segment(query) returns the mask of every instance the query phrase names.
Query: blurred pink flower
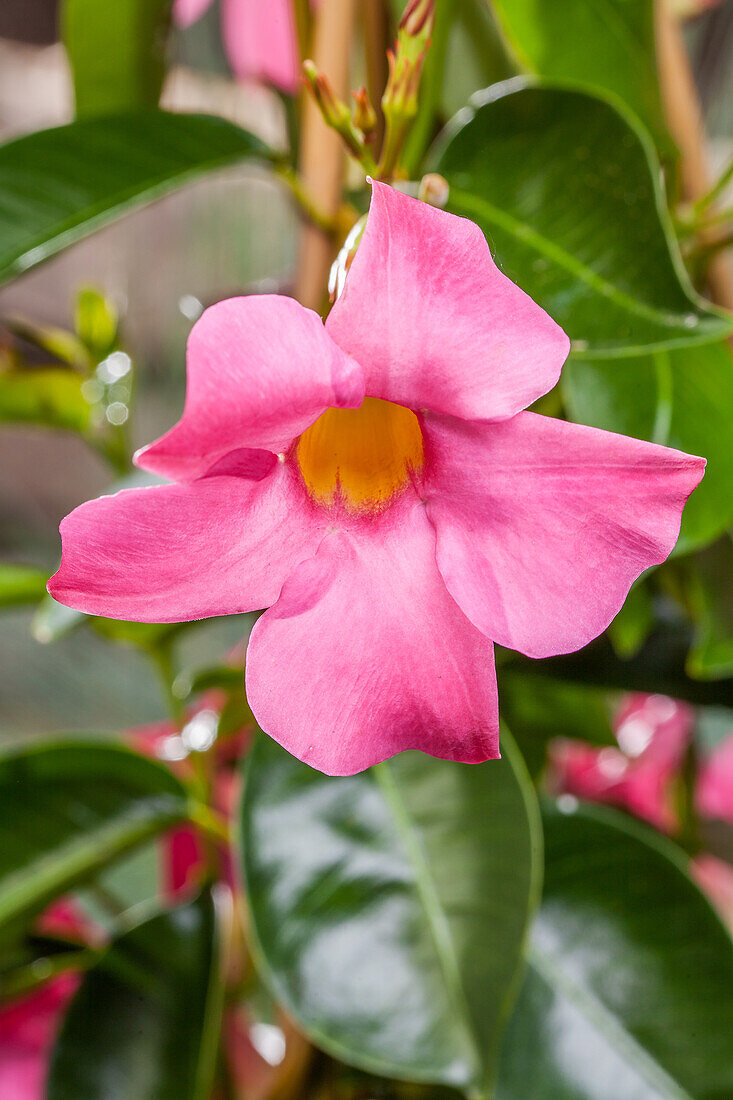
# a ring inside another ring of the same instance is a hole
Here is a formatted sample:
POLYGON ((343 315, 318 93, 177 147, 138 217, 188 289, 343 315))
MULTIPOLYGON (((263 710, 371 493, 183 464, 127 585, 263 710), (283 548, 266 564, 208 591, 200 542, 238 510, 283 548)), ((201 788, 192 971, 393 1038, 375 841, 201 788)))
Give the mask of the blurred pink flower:
MULTIPOLYGON (((16 1001, 0 1008, 0 1099, 5 1100, 44 1100, 46 1076, 50 1054, 65 1008, 76 990, 79 980, 77 974, 65 973, 16 1001)), ((81 941, 91 938, 90 925, 69 902, 62 901, 53 905, 40 920, 38 928, 46 934, 68 935, 81 941)))
POLYGON ((271 608, 254 626, 246 657, 249 702, 261 727, 297 757, 329 774, 352 774, 408 748, 470 763, 499 756, 499 733, 493 641, 538 658, 579 648, 602 631, 618 612, 632 583, 646 568, 665 559, 676 542, 684 502, 703 476, 704 460, 649 443, 520 411, 556 385, 570 343, 561 329, 496 267, 478 226, 375 182, 369 219, 342 293, 324 326, 318 316, 287 297, 265 296, 226 300, 207 310, 191 332, 188 348, 188 392, 183 418, 165 436, 137 454, 138 464, 179 484, 131 490, 84 504, 62 523, 63 564, 48 586, 56 600, 90 613, 144 621, 174 621, 271 608))
MULTIPOLYGON (((299 80, 299 63, 292 0, 221 0, 222 37, 232 70, 240 80, 251 79, 269 83, 290 94, 297 91, 299 80)), ((212 0, 175 0, 174 17, 180 26, 187 26, 199 19, 211 5, 212 0)))
POLYGON ((579 741, 558 741, 552 746, 550 760, 550 782, 552 787, 591 801, 604 802, 624 808, 663 831, 672 831, 676 822, 671 785, 682 763, 693 726, 694 713, 691 707, 664 696, 636 694, 627 699, 616 716, 615 726, 619 747, 597 748, 579 741))
POLYGON ((722 741, 710 755, 700 770, 696 795, 698 812, 705 817, 722 820, 733 824, 733 732, 726 739, 722 741))

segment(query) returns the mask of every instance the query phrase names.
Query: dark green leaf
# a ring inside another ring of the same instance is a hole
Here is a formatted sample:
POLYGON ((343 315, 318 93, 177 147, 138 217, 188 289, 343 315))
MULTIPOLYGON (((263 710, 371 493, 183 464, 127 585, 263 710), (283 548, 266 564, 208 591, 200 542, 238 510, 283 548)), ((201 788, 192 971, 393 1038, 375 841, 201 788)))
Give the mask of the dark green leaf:
POLYGON ((692 637, 687 623, 661 624, 655 629, 638 652, 632 658, 621 660, 605 635, 577 653, 540 660, 532 660, 519 656, 512 656, 509 663, 513 671, 522 671, 574 683, 599 685, 609 688, 665 694, 697 704, 733 707, 733 677, 711 682, 692 680, 685 668, 692 637))
POLYGON ((452 185, 448 208, 479 223, 501 268, 559 322, 573 340, 575 352, 585 357, 637 355, 653 349, 679 347, 712 340, 730 330, 732 321, 697 299, 686 277, 673 236, 660 185, 660 169, 649 140, 632 118, 602 99, 579 91, 514 80, 479 93, 449 128, 433 165, 452 185))
POLYGON ((167 768, 115 745, 79 741, 42 745, 0 756, 0 804, 3 808, 0 824, 0 926, 6 927, 31 917, 57 896, 91 877, 117 858, 187 816, 188 801, 185 789, 167 768))
POLYGON ((696 631, 687 662, 687 670, 692 677, 703 679, 717 679, 733 676, 733 539, 728 534, 684 563, 687 586, 687 596, 696 621, 696 631))
POLYGON ((47 1090, 48 1100, 169 1100, 211 1100, 223 1001, 221 947, 216 908, 209 894, 196 901, 175 911, 155 916, 114 941, 98 963, 86 975, 68 1011, 56 1045, 47 1090))
POLYGON ((504 1041, 497 1100, 685 1100, 720 1100, 733 1095, 731 1039, 733 1032, 733 943, 712 908, 685 873, 675 847, 621 815, 588 808, 566 815, 551 810, 545 815, 546 877, 543 902, 531 937, 528 974, 504 1041))
POLYGON ((708 459, 705 476, 685 507, 677 553, 683 553, 708 543, 729 525, 733 516, 733 432, 733 357, 726 341, 675 351, 660 351, 648 356, 622 360, 586 362, 572 359, 566 364, 562 378, 563 392, 569 412, 576 421, 670 446, 708 459))
POLYGON ((166 41, 170 23, 172 0, 117 0, 112 4, 101 3, 97 0, 64 0, 61 21, 63 39, 72 69, 77 116, 101 115, 157 105, 165 75, 166 41))
POLYGON ((223 119, 153 111, 144 111, 82 121, 23 137, 0 147, 0 282, 7 281, 131 210, 172 191, 205 172, 249 159, 267 159, 270 153, 256 137, 223 119))
POLYGON ((89 426, 91 411, 90 404, 82 394, 83 376, 71 370, 60 368, 48 368, 6 371, 0 372, 0 422, 25 422, 82 432, 89 426))
POLYGON ((29 603, 35 603, 42 599, 45 593, 48 574, 44 571, 33 567, 0 562, 0 607, 14 606, 29 603))
POLYGON ((544 0, 491 0, 510 44, 521 66, 544 77, 584 83, 603 91, 617 94, 639 117, 666 147, 670 144, 665 128, 659 90, 655 46, 654 7, 652 0, 544 0))
POLYGON ((473 1088, 472 1095, 484 1095, 493 1076, 499 1035, 514 995, 525 935, 539 891, 541 842, 533 790, 512 740, 503 736, 503 761, 471 766, 436 760, 416 752, 406 753, 354 777, 334 779, 314 771, 262 736, 250 755, 242 807, 242 857, 256 956, 274 994, 318 1045, 351 1064, 385 1075, 473 1088))
POLYGON ((529 770, 535 776, 541 771, 545 761, 548 742, 556 737, 573 738, 599 745, 612 745, 616 743, 610 724, 609 705, 605 694, 596 687, 566 683, 525 673, 517 673, 507 670, 499 675, 500 710, 516 739, 529 770))

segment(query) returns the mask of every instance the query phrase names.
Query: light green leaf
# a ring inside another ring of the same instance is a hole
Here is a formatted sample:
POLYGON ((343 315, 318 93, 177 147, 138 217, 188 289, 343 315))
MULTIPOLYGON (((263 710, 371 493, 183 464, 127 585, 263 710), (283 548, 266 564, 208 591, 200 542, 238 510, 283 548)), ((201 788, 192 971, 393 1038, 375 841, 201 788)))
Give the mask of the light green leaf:
POLYGON ((0 371, 0 423, 20 422, 41 424, 46 426, 82 432, 90 425, 91 407, 82 392, 84 377, 74 371, 62 368, 44 368, 4 371, 0 371))
POLYGON ((531 937, 528 974, 504 1041, 496 1100, 685 1100, 720 1100, 733 1094, 731 1039, 733 1032, 733 943, 710 905, 682 869, 681 856, 672 845, 622 815, 589 807, 567 815, 551 810, 545 815, 546 875, 543 902, 531 937))
POLYGON ((0 608, 38 602, 45 594, 48 576, 47 572, 33 567, 0 562, 0 608))
POLYGON ((562 88, 518 79, 482 91, 448 128, 432 164, 450 183, 449 209, 480 224, 501 270, 533 297, 570 335, 576 354, 585 358, 636 355, 656 349, 680 347, 710 341, 730 331, 731 319, 699 300, 689 284, 673 236, 660 185, 660 169, 650 142, 631 117, 606 101, 576 89, 562 88))
POLYGON ((653 0, 498 0, 490 0, 512 49, 522 67, 543 77, 583 83, 602 91, 615 93, 630 107, 666 147, 671 143, 665 128, 660 97, 656 58, 653 0))
POLYGON ((677 554, 707 544, 728 527, 733 517, 733 431, 733 357, 726 341, 674 351, 660 351, 651 356, 622 360, 588 362, 572 359, 567 363, 562 376, 563 395, 572 418, 579 422, 663 444, 707 458, 706 475, 685 506, 677 554))
POLYGON ((116 0, 111 5, 95 0, 64 0, 61 10, 62 37, 72 69, 77 117, 99 115, 157 105, 166 69, 166 42, 170 24, 172 0, 116 0))
POLYGON ((88 971, 68 1011, 54 1050, 47 1090, 48 1100, 169 1100, 210 1100, 214 1079, 223 1005, 222 924, 216 905, 208 893, 182 908, 155 916, 117 938, 94 967, 88 971))
POLYGON ((0 820, 0 925, 4 930, 37 914, 53 899, 90 878, 113 861, 188 815, 187 792, 167 768, 118 746, 82 741, 50 743, 0 756, 0 804, 4 808, 0 820))
POLYGON ((243 161, 268 159, 271 154, 259 139, 223 119, 150 110, 83 120, 69 125, 28 135, 0 147, 0 282, 9 280, 133 209, 166 194, 206 172, 243 161))
POLYGON ((385 1075, 459 1086, 477 1097, 489 1095, 499 1037, 515 993, 524 941, 539 890, 541 836, 532 787, 513 741, 503 735, 503 761, 471 766, 439 761, 416 752, 404 753, 365 773, 347 778, 329 778, 298 762, 263 735, 250 755, 242 804, 241 855, 257 960, 274 994, 315 1043, 345 1062, 385 1075))

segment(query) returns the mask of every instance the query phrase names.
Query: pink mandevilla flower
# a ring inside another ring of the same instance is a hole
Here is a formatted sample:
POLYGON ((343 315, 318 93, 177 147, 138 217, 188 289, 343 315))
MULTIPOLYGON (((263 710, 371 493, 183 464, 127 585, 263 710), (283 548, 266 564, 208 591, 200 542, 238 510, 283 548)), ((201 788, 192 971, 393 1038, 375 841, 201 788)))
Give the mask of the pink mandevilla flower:
POLYGON ((640 572, 666 558, 676 542, 684 502, 703 476, 704 460, 656 445, 522 411, 556 384, 570 343, 546 313, 497 269, 478 226, 375 183, 368 223, 342 293, 324 326, 319 316, 284 296, 256 296, 223 301, 205 312, 188 339, 188 396, 180 423, 136 456, 138 466, 175 480, 176 484, 129 490, 82 505, 62 522, 63 558, 48 587, 55 599, 86 612, 141 621, 185 620, 270 607, 251 632, 246 673, 250 706, 263 729, 300 759, 329 774, 351 774, 409 748, 468 763, 499 757, 499 729, 493 641, 539 658, 580 648, 608 626, 640 572))
MULTIPOLYGON (((299 78, 299 66, 292 0, 221 0, 222 37, 232 70, 237 78, 259 80, 273 85, 291 94, 297 90, 299 78)), ((180 25, 187 26, 199 19, 211 5, 212 0, 175 0, 174 17, 180 25)))

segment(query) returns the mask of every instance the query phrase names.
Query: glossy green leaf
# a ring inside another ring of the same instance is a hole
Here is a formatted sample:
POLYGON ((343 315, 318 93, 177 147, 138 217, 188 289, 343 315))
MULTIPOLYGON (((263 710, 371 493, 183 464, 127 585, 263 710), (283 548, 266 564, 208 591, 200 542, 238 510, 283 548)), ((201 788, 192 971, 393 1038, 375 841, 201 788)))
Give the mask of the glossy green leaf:
POLYGON ((695 634, 687 661, 687 670, 694 678, 715 679, 733 676, 733 538, 728 534, 685 563, 685 577, 688 601, 696 621, 695 634))
POLYGON ((170 1100, 210 1100, 213 1087, 223 1002, 220 931, 215 904, 207 893, 192 903, 144 922, 114 941, 94 968, 88 971, 67 1013, 56 1044, 47 1085, 47 1100, 170 1100))
POLYGON ((545 0, 489 0, 498 16, 510 46, 523 67, 544 77, 583 83, 600 90, 617 94, 666 146, 669 142, 665 129, 657 73, 653 0, 545 0))
POLYGON ((543 902, 532 932, 527 977, 505 1037, 496 1100, 713 1100, 733 1096, 733 997, 733 943, 711 906, 687 876, 675 847, 620 814, 588 808, 567 815, 551 810, 545 815, 546 871, 543 902))
POLYGON ((535 908, 540 878, 540 832, 533 790, 512 740, 503 737, 503 761, 471 766, 436 760, 417 752, 405 753, 367 772, 348 778, 328 778, 294 759, 263 734, 249 757, 242 806, 241 850, 256 958, 274 994, 316 1044, 350 1064, 385 1075, 470 1088, 476 1097, 488 1095, 500 1033, 515 993, 526 930, 535 908))
POLYGON ((48 576, 47 572, 33 567, 0 562, 0 608, 36 602, 42 599, 45 593, 48 576))
POLYGON ((188 798, 182 784, 163 766, 115 745, 81 741, 43 744, 25 750, 10 752, 0 757, 0 803, 3 809, 0 819, 0 927, 5 928, 33 916, 58 895, 91 878, 116 858, 145 842, 188 814, 188 798))
POLYGON ((74 371, 62 368, 46 368, 6 371, 0 372, 0 423, 25 422, 82 432, 88 427, 91 415, 91 406, 82 393, 83 377, 74 371))
POLYGON ((435 169, 446 177, 451 185, 449 209, 480 224, 501 270, 527 292, 564 328, 573 341, 575 352, 585 357, 637 355, 653 349, 681 347, 714 339, 731 329, 731 321, 696 297, 686 277, 673 236, 660 185, 660 169, 649 139, 631 117, 603 99, 576 90, 518 80, 506 82, 478 94, 450 125, 433 160, 435 169))
POLYGON ((655 621, 653 603, 647 587, 642 578, 633 585, 621 610, 608 628, 608 635, 616 653, 622 659, 630 657, 637 653, 653 629, 655 621))
POLYGON ((660 351, 645 357, 600 362, 571 359, 563 370, 562 387, 569 414, 579 422, 666 445, 707 458, 705 476, 685 507, 677 550, 678 554, 709 543, 733 520, 733 431, 733 357, 728 343, 719 342, 675 351, 660 351))
POLYGON ((77 117, 108 114, 118 111, 157 106, 166 69, 166 41, 170 23, 172 0, 117 0, 109 5, 95 0, 64 0, 61 10, 62 36, 72 70, 77 117))
POLYGON ((204 116, 166 113, 152 110, 82 120, 69 125, 28 135, 0 147, 0 282, 7 281, 133 209, 154 200, 206 172, 246 160, 269 158, 269 151, 255 136, 222 119, 204 116))

